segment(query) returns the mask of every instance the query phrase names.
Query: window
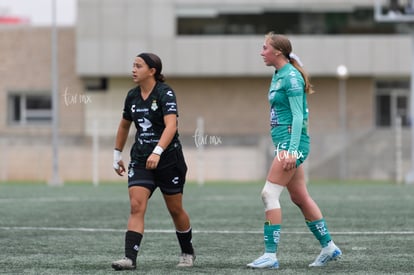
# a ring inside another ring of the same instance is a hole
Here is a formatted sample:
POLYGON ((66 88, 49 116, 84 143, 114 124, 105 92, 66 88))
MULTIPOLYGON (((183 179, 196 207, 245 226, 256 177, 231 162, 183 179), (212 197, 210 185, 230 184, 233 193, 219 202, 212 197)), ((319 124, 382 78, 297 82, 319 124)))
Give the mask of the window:
POLYGON ((8 119, 10 124, 26 125, 39 124, 50 124, 52 120, 52 104, 51 95, 43 94, 39 94, 11 93, 8 98, 8 119))
POLYGON ((401 117, 402 126, 410 126, 409 113, 409 96, 410 92, 409 87, 409 81, 378 81, 376 87, 377 87, 376 104, 376 125, 380 127, 390 127, 395 125, 397 117, 401 117))
POLYGON ((108 79, 107 77, 103 77, 97 78, 90 77, 84 79, 84 84, 87 91, 106 91, 108 88, 108 79))
POLYGON ((262 35, 272 30, 284 34, 382 34, 407 33, 407 27, 411 25, 407 23, 395 24, 379 23, 375 21, 373 7, 368 5, 367 7, 355 7, 350 9, 329 11, 325 10, 280 9, 273 8, 265 9, 242 10, 242 9, 229 11, 218 7, 202 7, 196 8, 182 7, 178 7, 176 11, 177 35, 252 35, 257 34, 262 35))

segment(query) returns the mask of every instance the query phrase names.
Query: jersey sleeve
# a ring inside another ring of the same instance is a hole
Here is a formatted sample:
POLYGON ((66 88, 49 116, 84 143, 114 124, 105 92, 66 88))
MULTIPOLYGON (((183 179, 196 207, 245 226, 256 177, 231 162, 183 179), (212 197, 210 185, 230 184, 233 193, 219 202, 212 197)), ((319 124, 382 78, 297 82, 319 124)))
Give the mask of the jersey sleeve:
POLYGON ((288 98, 292 116, 292 120, 291 137, 289 151, 292 152, 297 152, 299 146, 302 130, 304 116, 303 118, 303 106, 304 86, 302 80, 296 76, 291 76, 288 81, 289 81, 288 86, 288 98))
POLYGON ((130 94, 129 92, 125 100, 124 105, 123 111, 122 115, 123 119, 130 121, 132 121, 133 120, 131 112, 131 107, 129 101, 130 103, 130 94))
POLYGON ((292 114, 292 121, 291 136, 289 152, 297 152, 299 145, 301 134, 302 133, 303 117, 302 96, 295 96, 293 97, 289 97, 289 102, 292 114))
POLYGON ((163 115, 176 114, 178 117, 178 112, 177 105, 176 96, 174 92, 171 88, 167 88, 169 89, 164 89, 162 93, 160 98, 161 102, 162 112, 163 110, 163 115))

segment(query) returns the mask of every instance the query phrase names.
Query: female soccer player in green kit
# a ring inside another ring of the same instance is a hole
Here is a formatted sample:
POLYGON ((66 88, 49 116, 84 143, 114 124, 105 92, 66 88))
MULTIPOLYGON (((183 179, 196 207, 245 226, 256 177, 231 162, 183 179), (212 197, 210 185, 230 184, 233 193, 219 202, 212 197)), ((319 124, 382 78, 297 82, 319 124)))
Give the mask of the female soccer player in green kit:
POLYGON ((273 76, 269 89, 268 98, 271 108, 270 116, 271 136, 276 149, 274 158, 261 194, 265 209, 264 239, 265 253, 246 266, 253 268, 278 268, 279 264, 276 255, 280 237, 282 214, 279 201, 280 194, 286 186, 292 200, 300 209, 306 221, 307 226, 322 246, 322 250, 310 267, 324 266, 329 261, 338 259, 342 254, 341 250, 335 245, 328 230, 326 222, 318 206, 308 193, 302 164, 308 155, 310 146, 307 126, 308 122, 307 94, 313 92, 307 75, 303 69, 298 58, 292 52, 292 47, 289 39, 285 36, 270 32, 265 37, 261 55, 266 65, 275 67, 276 71, 273 76))

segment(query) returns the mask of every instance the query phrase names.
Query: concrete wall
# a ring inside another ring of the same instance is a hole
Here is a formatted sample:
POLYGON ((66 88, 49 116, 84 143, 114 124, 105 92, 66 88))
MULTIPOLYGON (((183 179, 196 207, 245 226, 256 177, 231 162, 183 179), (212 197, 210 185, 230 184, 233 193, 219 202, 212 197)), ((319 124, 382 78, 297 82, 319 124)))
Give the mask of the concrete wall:
MULTIPOLYGON (((268 133, 269 108, 266 95, 273 69, 265 67, 259 54, 264 36, 175 37, 175 15, 177 9, 198 6, 228 8, 276 7, 274 1, 227 0, 223 1, 191 0, 112 1, 104 0, 80 0, 79 5, 79 23, 77 29, 59 28, 60 151, 60 173, 64 181, 79 180, 91 181, 95 172, 101 180, 126 180, 115 175, 112 168, 112 151, 115 134, 126 93, 134 85, 130 79, 131 64, 137 53, 148 50, 158 53, 162 58, 167 81, 177 93, 180 113, 179 128, 189 168, 188 178, 195 181, 200 175, 200 167, 204 167, 202 174, 207 180, 256 180, 265 178, 271 159, 272 147, 268 133), (84 91, 84 79, 89 76, 108 77, 108 89, 99 91, 84 91), (204 119, 206 144, 202 155, 196 135, 198 129, 197 120, 200 116, 204 119), (79 100, 81 96, 87 96, 87 102, 79 100)), ((348 158, 349 178, 392 179, 395 175, 394 159, 388 160, 380 158, 382 154, 392 154, 394 135, 393 128, 380 133, 375 127, 375 79, 380 78, 408 78, 410 69, 410 41, 408 36, 291 36, 295 52, 301 56, 317 92, 309 97, 312 148, 308 163, 311 178, 338 178, 339 156, 345 152, 357 151, 348 158), (347 64, 350 74, 347 84, 347 128, 350 147, 341 143, 339 123, 338 81, 335 74, 338 64, 347 64)), ((7 120, 7 96, 10 91, 50 91, 51 83, 50 28, 0 28, 0 110, 4 111, 0 119, 0 180, 49 181, 52 172, 51 125, 23 126, 10 125, 7 120)), ((370 5, 371 1, 286 1, 277 1, 277 8, 288 9, 300 4, 303 8, 348 8, 354 5, 370 5)), ((409 152, 409 140, 404 137, 403 152, 409 152)), ((410 159, 405 153, 403 167, 405 172, 410 159)), ((126 148, 130 148, 135 130, 131 128, 131 137, 126 148)), ((128 161, 128 149, 123 154, 128 161)))
MULTIPOLYGON (((91 76, 120 76, 129 74, 131 67, 130 60, 140 52, 151 51, 159 54, 165 63, 164 71, 171 76, 247 76, 260 76, 267 75, 268 71, 259 55, 263 42, 264 35, 240 36, 177 36, 175 29, 177 12, 181 9, 225 9, 229 10, 258 9, 293 9, 297 10, 298 6, 305 10, 332 10, 351 9, 356 6, 373 7, 373 1, 249 1, 241 0, 223 1, 173 0, 139 1, 121 0, 115 1, 81 0, 79 4, 77 35, 77 71, 80 75, 91 76)), ((409 76, 411 68, 410 61, 410 38, 406 35, 312 35, 290 36, 294 50, 302 59, 309 73, 315 76, 324 76, 335 77, 337 65, 343 64, 347 66, 351 76, 409 76)))
MULTIPOLYGON (((50 28, 10 27, 0 29, 0 109, 3 110, 3 114, 0 118, 0 132, 2 136, 13 135, 26 135, 42 133, 46 135, 50 134, 51 127, 47 125, 24 126, 20 125, 10 125, 7 118, 7 97, 12 92, 23 92, 28 94, 40 92, 51 94, 51 33, 50 28)), ((59 85, 58 89, 60 101, 60 130, 62 134, 74 136, 83 135, 84 131, 84 109, 82 105, 79 101, 75 104, 70 104, 75 101, 69 99, 65 100, 65 96, 75 95, 80 96, 84 94, 82 81, 77 75, 75 71, 76 61, 74 57, 76 53, 75 33, 73 28, 61 28, 58 32, 58 43, 59 85)))

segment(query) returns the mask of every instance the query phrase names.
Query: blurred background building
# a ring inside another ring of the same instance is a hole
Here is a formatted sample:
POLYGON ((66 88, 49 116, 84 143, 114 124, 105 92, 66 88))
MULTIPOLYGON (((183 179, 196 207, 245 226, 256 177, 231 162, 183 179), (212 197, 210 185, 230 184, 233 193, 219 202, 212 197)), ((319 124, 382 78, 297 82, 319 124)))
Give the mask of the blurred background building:
MULTIPOLYGON (((112 151, 117 126, 121 117, 125 94, 135 85, 131 80, 132 61, 140 52, 153 52, 161 56, 167 81, 177 93, 180 114, 179 128, 189 168, 188 179, 223 180, 264 180, 272 158, 273 146, 269 137, 269 111, 267 93, 273 69, 265 66, 260 55, 265 33, 272 30, 289 36, 296 54, 300 56, 317 92, 309 97, 312 149, 306 168, 310 179, 376 179, 393 180, 408 172, 411 164, 409 127, 411 54, 411 35, 414 30, 411 23, 377 23, 374 18, 374 6, 372 0, 174 0, 77 0, 77 24, 58 28, 59 93, 60 97, 59 152, 60 176, 65 181, 91 181, 95 172, 101 181, 119 180, 112 169, 112 151), (337 69, 342 64, 348 69, 346 75, 339 77, 337 69)), ((0 180, 19 180, 48 181, 52 173, 51 127, 52 122, 51 79, 51 26, 35 27, 26 20, 11 24, 3 15, 0 19, 0 142, 0 180)), ((396 1, 401 11, 410 1, 396 1)), ((131 129, 130 147, 135 129, 131 129)), ((128 150, 124 150, 124 159, 128 159, 128 150)))

